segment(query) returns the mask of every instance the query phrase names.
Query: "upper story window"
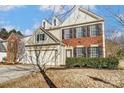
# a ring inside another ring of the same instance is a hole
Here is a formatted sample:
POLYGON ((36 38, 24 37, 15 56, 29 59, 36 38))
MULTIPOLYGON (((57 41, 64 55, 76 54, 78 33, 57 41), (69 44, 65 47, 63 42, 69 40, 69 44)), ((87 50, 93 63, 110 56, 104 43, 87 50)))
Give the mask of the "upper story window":
POLYGON ((41 42, 39 41, 44 41, 46 38, 45 34, 41 33, 42 34, 37 34, 36 37, 37 43, 41 42))
POLYGON ((70 39, 71 37, 70 29, 65 29, 63 30, 64 34, 64 39, 70 39))
POLYGON ((97 36, 102 34, 102 24, 94 24, 96 25, 91 25, 90 28, 90 36, 97 36))
POLYGON ((102 34, 102 24, 94 24, 96 25, 86 26, 76 27, 65 29, 62 30, 62 39, 66 39, 75 38, 79 38, 87 36, 87 37, 94 36, 98 36, 102 34))
POLYGON ((54 19, 54 26, 58 25, 56 23, 56 19, 54 19))
POLYGON ((83 31, 83 27, 77 27, 76 30, 76 38, 80 38, 84 36, 85 36, 85 31, 83 31))
POLYGON ((90 36, 97 36, 98 32, 97 27, 96 29, 96 25, 92 25, 91 27, 90 25, 90 36))

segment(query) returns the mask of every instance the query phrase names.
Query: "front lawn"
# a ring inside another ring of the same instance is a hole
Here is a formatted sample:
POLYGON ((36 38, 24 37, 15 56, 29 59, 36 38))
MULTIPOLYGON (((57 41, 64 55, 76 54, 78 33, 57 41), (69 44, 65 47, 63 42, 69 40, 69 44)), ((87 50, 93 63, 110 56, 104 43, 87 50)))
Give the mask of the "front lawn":
MULTIPOLYGON (((90 69, 68 69, 62 70, 64 69, 59 70, 55 69, 50 69, 46 71, 46 75, 51 79, 52 83, 54 83, 55 86, 60 88, 67 87, 67 88, 70 87, 74 88, 76 87, 80 88, 81 87, 85 88, 90 87, 98 88, 97 87, 103 88, 106 87, 106 88, 115 87, 124 87, 124 70, 106 70, 90 69)), ((50 87, 46 82, 43 77, 40 73, 33 73, 33 74, 19 78, 15 80, 10 81, 0 84, 0 87, 32 87, 42 87, 40 88, 46 87, 50 87)))

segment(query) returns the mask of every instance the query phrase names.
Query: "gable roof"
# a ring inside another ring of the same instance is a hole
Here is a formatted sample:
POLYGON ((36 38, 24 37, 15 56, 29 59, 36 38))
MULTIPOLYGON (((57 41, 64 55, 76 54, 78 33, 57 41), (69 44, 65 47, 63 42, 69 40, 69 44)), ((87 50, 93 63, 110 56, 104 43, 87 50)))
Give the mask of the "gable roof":
POLYGON ((93 12, 83 8, 78 8, 78 10, 89 15, 90 16, 91 16, 96 19, 103 20, 103 17, 100 16, 94 13, 93 12))
MULTIPOLYGON (((30 44, 30 43, 25 46, 31 46, 34 45, 32 46, 37 45, 35 46, 40 45, 53 45, 58 44, 63 45, 65 44, 61 41, 50 32, 46 30, 42 27, 38 28, 47 35, 54 41, 56 42, 54 43, 48 44, 44 43, 46 44, 30 44)), ((36 34, 38 30, 35 32, 34 33, 31 37, 30 37, 28 41, 30 41, 35 34, 36 34)))
POLYGON ((99 16, 94 13, 83 8, 75 7, 70 14, 71 15, 67 15, 69 16, 65 19, 61 25, 61 26, 65 26, 75 24, 83 23, 97 21, 103 20, 103 18, 99 16))
POLYGON ((68 11, 71 13, 69 13, 65 16, 63 17, 66 17, 62 19, 63 18, 58 18, 62 20, 60 21, 63 23, 66 19, 67 21, 67 19, 71 14, 77 10, 78 10, 89 15, 90 16, 94 17, 96 19, 100 19, 101 20, 102 19, 103 21, 103 17, 102 17, 91 11, 84 8, 78 7, 74 7, 74 9, 73 7, 71 11, 68 11))
MULTIPOLYGON (((65 18, 64 19, 60 18, 57 16, 58 19, 61 20, 61 24, 58 26, 47 29, 47 30, 60 28, 63 27, 67 26, 66 24, 65 26, 65 22, 69 19, 68 18, 73 15, 74 12, 79 11, 85 14, 91 18, 95 20, 93 21, 88 21, 85 23, 96 22, 104 21, 104 18, 94 13, 93 12, 83 8, 78 7, 74 7, 68 14, 64 16, 65 18)), ((88 19, 87 17, 86 21, 88 19)), ((69 23, 68 27, 70 25, 69 23)), ((84 23, 86 22, 81 22, 84 23)), ((79 23, 74 23, 77 24, 79 23)), ((81 24, 80 22, 79 24, 81 24)))
POLYGON ((7 41, 11 39, 13 36, 17 39, 22 39, 24 37, 16 33, 10 33, 12 34, 8 37, 7 41))
POLYGON ((50 32, 45 30, 44 28, 40 27, 41 30, 51 38, 56 42, 62 43, 61 42, 61 41, 50 32))

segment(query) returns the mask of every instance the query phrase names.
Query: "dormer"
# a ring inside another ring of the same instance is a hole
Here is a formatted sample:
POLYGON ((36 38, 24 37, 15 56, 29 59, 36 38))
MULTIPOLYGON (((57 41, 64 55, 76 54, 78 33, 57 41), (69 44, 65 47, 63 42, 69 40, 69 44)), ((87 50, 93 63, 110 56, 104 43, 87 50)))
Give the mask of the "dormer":
POLYGON ((48 29, 51 28, 51 24, 45 19, 43 19, 42 22, 42 26, 44 29, 48 29))
POLYGON ((60 25, 61 23, 61 22, 55 15, 52 19, 52 27, 56 27, 60 25))

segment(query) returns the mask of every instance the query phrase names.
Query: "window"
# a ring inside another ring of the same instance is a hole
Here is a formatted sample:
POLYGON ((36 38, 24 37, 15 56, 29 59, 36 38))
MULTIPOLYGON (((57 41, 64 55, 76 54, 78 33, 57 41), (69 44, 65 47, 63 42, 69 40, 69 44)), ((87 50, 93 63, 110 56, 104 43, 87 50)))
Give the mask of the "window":
POLYGON ((45 39, 45 34, 40 34, 40 41, 44 41, 45 39))
POLYGON ((99 47, 91 47, 90 50, 90 56, 93 57, 99 57, 99 47))
POLYGON ((79 38, 84 36, 83 28, 82 27, 78 27, 77 29, 76 27, 76 38, 79 38))
POLYGON ((98 35, 98 31, 96 27, 96 25, 92 25, 91 27, 90 25, 90 35, 93 36, 97 36, 98 35))
POLYGON ((82 48, 83 47, 78 47, 76 48, 75 49, 75 54, 73 54, 77 57, 85 57, 86 56, 86 52, 84 47, 82 48))
POLYGON ((54 19, 54 26, 56 26, 56 19, 54 19))
POLYGON ((64 39, 70 39, 71 37, 70 29, 66 29, 62 31, 64 31, 64 39))
POLYGON ((44 41, 45 39, 45 34, 37 34, 37 38, 36 36, 37 40, 38 44, 40 41, 44 41))
POLYGON ((43 22, 43 28, 45 28, 45 22, 43 22))

